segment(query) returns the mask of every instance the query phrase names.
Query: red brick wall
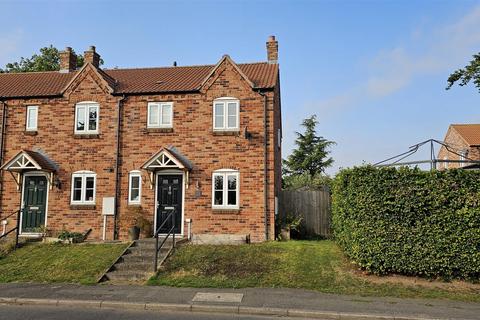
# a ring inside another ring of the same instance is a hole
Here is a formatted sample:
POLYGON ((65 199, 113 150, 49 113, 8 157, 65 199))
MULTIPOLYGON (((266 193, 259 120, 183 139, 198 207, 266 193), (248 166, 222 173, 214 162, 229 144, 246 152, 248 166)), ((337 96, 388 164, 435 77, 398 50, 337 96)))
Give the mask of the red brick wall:
MULTIPOLYGON (((263 186, 263 172, 264 160, 263 97, 252 89, 229 62, 225 62, 204 86, 200 93, 183 94, 126 96, 122 109, 119 219, 128 209, 128 175, 131 170, 140 170, 141 165, 163 147, 172 145, 191 161, 194 165, 185 194, 185 219, 192 219, 193 234, 213 233, 218 234, 250 234, 252 241, 265 241, 263 186), (222 168, 238 169, 240 173, 240 208, 237 212, 212 211, 212 171, 222 168), (240 102, 240 135, 219 135, 212 132, 212 103, 214 99, 225 96, 238 98, 240 102), (173 132, 155 132, 146 129, 147 105, 150 101, 174 101, 173 132), (252 135, 250 140, 245 139, 242 134, 245 126, 252 135)), ((58 177, 61 182, 61 189, 54 187, 49 193, 47 220, 47 229, 54 231, 65 229, 72 231, 83 231, 92 227, 91 238, 99 239, 102 235, 102 198, 115 195, 115 159, 118 98, 108 94, 106 86, 93 71, 89 70, 69 88, 64 97, 51 99, 8 100, 8 113, 6 133, 6 161, 22 149, 34 150, 39 149, 60 166, 58 177), (71 174, 78 170, 91 170, 97 174, 96 206, 85 209, 70 206, 71 174), (94 101, 100 104, 99 136, 91 139, 81 139, 74 135, 74 118, 75 102, 94 101), (26 105, 39 105, 38 134, 34 136, 25 134, 26 105)), ((281 126, 278 89, 268 93, 268 204, 269 238, 273 239, 274 196, 280 187, 280 150, 277 145, 277 128, 281 126)), ((3 174, 4 189, 1 201, 2 217, 19 208, 20 192, 10 174, 3 174)), ((154 221, 154 210, 155 188, 151 189, 147 172, 142 171, 142 193, 141 204, 147 218, 154 221)), ((107 239, 113 238, 113 218, 109 216, 107 239)), ((121 239, 127 238, 127 230, 120 224, 119 234, 121 239)))
MULTIPOLYGON (((444 142, 451 146, 452 150, 459 154, 461 153, 461 150, 468 150, 467 158, 474 160, 480 160, 480 149, 477 147, 470 147, 460 135, 456 130, 451 127, 448 130, 444 140, 444 142)), ((447 157, 447 160, 460 160, 460 156, 454 153, 450 152, 443 146, 439 150, 438 156, 438 160, 443 160, 447 157)), ((461 163, 448 163, 448 168, 457 168, 461 167, 461 163)), ((445 164, 441 163, 436 165, 438 169, 446 169, 445 164)))

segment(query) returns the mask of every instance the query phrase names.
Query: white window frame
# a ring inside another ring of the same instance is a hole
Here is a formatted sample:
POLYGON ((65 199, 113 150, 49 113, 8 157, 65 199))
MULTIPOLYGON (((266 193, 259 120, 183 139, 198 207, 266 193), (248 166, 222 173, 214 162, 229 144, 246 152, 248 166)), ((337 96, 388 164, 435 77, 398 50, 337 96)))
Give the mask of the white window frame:
MULTIPOLYGON (((448 162, 444 162, 444 169, 448 169, 449 167, 449 163, 448 162)), ((448 156, 446 156, 445 155, 444 160, 448 160, 448 156)))
MULTIPOLYGON (((468 150, 462 150, 460 153, 459 159, 460 161, 464 161, 467 160, 468 154, 468 150)), ((460 165, 460 167, 463 167, 467 165, 465 162, 461 162, 460 165)))
POLYGON ((134 170, 129 173, 129 180, 128 199, 128 203, 131 204, 141 204, 142 180, 141 172, 137 170, 134 170), (133 200, 131 199, 132 189, 132 180, 133 178, 137 178, 139 179, 139 183, 138 190, 139 191, 138 200, 133 200))
POLYGON ((173 128, 173 118, 174 114, 173 107, 174 109, 173 102, 149 102, 147 105, 147 128, 173 128), (163 124, 163 115, 164 114, 163 110, 165 106, 169 106, 171 111, 170 118, 170 123, 163 124), (157 120, 158 118, 158 123, 151 123, 151 111, 150 111, 152 107, 157 107, 158 109, 157 120))
POLYGON ((223 98, 218 98, 214 100, 212 105, 213 111, 212 126, 214 131, 240 131, 240 103, 238 99, 231 97, 221 97, 223 98), (236 103, 236 127, 229 127, 228 124, 228 107, 227 107, 229 103, 236 103), (223 124, 220 128, 215 126, 216 110, 215 106, 218 104, 223 104, 223 124))
POLYGON ((38 106, 34 105, 32 106, 27 106, 26 123, 26 131, 37 131, 38 125, 38 106), (32 112, 35 112, 35 117, 34 126, 29 127, 30 117, 32 114, 32 112))
POLYGON ((239 209, 240 197, 239 198, 240 192, 240 176, 239 171, 231 169, 222 169, 218 170, 215 170, 212 175, 212 209, 222 209, 226 210, 233 209, 239 209), (236 205, 228 205, 228 176, 236 176, 236 205), (223 176, 223 204, 219 205, 215 204, 215 176, 223 176))
POLYGON ((100 123, 99 122, 100 107, 99 103, 95 102, 88 101, 84 102, 76 103, 75 108, 75 115, 74 130, 75 134, 98 134, 99 130, 100 123), (89 111, 91 107, 96 107, 97 109, 96 122, 96 129, 94 130, 90 130, 89 127, 89 111), (85 108, 85 115, 84 113, 85 120, 84 130, 80 130, 77 128, 77 124, 78 110, 79 108, 85 108))
POLYGON ((72 174, 71 183, 71 204, 80 205, 88 205, 95 204, 96 196, 96 190, 97 184, 96 173, 95 173, 91 171, 77 171, 72 174), (89 176, 94 178, 93 199, 92 201, 88 201, 84 198, 86 198, 86 180, 89 176), (81 193, 81 200, 74 200, 74 182, 75 178, 78 178, 79 176, 82 180, 81 193))

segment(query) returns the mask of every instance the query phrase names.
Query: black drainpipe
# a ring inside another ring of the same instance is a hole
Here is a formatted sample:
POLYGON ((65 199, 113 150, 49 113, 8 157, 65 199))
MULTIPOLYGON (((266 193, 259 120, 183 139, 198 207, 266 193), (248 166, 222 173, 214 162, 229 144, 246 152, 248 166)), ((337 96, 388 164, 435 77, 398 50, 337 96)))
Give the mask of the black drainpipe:
POLYGON ((120 200, 119 202, 120 190, 120 169, 119 171, 120 163, 120 132, 121 132, 120 128, 121 124, 122 111, 123 101, 126 99, 124 94, 118 102, 118 113, 117 122, 116 145, 116 149, 115 172, 115 197, 114 204, 115 208, 114 217, 114 235, 113 233, 114 240, 118 239, 118 215, 120 200))
POLYGON ((268 129, 267 125, 268 109, 267 110, 268 104, 268 98, 266 94, 259 90, 258 89, 258 93, 264 98, 264 193, 264 216, 265 238, 267 240, 269 240, 268 216, 268 148, 268 129))
MULTIPOLYGON (((1 129, 0 148, 0 166, 3 165, 4 159, 4 147, 6 124, 6 115, 7 105, 5 101, 1 99, 2 107, 2 125, 1 129)), ((3 170, 1 170, 0 175, 0 214, 1 212, 2 205, 3 189, 3 170)))

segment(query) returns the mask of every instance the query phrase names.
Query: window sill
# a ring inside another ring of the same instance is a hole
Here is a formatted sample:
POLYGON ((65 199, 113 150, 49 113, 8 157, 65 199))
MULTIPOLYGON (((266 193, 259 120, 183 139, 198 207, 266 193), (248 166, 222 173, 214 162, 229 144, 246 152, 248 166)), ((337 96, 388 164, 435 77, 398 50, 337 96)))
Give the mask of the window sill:
POLYGON ((147 128, 143 131, 146 133, 169 133, 173 132, 173 127, 169 127, 171 128, 147 128))
POLYGON ((25 134, 23 135, 34 136, 38 135, 38 131, 36 130, 27 130, 23 133, 25 134))
POLYGON ((94 204, 70 204, 70 209, 73 210, 94 210, 96 209, 96 205, 94 204))
POLYGON ((97 134, 85 134, 75 133, 74 135, 74 139, 96 139, 100 138, 100 134, 96 133, 97 134))
POLYGON ((240 134, 240 130, 215 130, 211 133, 215 136, 239 136, 240 134))
POLYGON ((141 203, 128 203, 128 207, 141 207, 141 203))
POLYGON ((213 207, 212 209, 213 213, 218 214, 238 214, 240 212, 240 208, 217 208, 213 207))

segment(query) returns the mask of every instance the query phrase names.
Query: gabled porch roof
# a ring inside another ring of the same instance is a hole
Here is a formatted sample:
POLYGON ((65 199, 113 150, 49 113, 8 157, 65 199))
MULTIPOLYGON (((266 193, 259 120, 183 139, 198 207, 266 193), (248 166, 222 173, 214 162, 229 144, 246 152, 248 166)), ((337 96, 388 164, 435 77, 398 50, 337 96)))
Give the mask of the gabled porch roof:
POLYGON ((165 147, 161 149, 154 155, 142 165, 142 169, 150 171, 155 171, 163 169, 180 169, 186 171, 190 171, 194 168, 190 161, 175 148, 171 146, 169 147, 165 147))
POLYGON ((30 171, 37 170, 47 172, 56 172, 57 169, 53 162, 44 155, 39 152, 28 150, 22 150, 4 164, 0 169, 7 171, 21 173, 26 171, 30 171))

